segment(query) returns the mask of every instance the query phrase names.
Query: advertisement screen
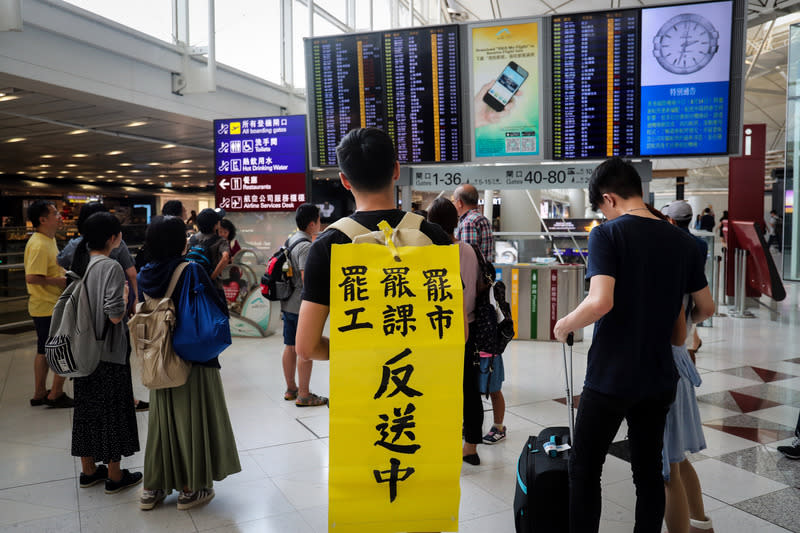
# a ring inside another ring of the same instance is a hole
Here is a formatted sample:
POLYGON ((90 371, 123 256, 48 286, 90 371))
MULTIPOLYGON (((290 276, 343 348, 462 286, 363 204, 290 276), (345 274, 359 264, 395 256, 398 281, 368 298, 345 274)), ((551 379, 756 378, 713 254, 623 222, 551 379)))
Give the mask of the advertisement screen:
POLYGON ((727 154, 733 2, 725 1, 642 9, 641 69, 640 155, 647 156, 705 154, 727 154))
POLYGON ((228 211, 294 211, 306 199, 306 140, 305 115, 226 119, 214 121, 216 188, 216 205, 228 211))
POLYGON ((636 155, 638 126, 637 113, 639 69, 638 52, 639 10, 617 11, 555 16, 552 20, 553 116, 553 158, 559 160, 582 158, 600 159, 613 156, 629 157, 636 155))
POLYGON ((317 156, 317 164, 322 167, 336 166, 336 146, 344 135, 353 128, 374 127, 386 130, 395 141, 400 163, 461 162, 461 121, 458 25, 441 26, 316 38, 307 41, 311 65, 306 69, 309 73, 309 114, 312 118, 314 150, 317 156))
POLYGON ((540 105, 540 23, 538 19, 530 22, 471 27, 472 59, 473 77, 472 81, 473 95, 473 124, 476 158, 504 158, 516 156, 541 156, 540 105))

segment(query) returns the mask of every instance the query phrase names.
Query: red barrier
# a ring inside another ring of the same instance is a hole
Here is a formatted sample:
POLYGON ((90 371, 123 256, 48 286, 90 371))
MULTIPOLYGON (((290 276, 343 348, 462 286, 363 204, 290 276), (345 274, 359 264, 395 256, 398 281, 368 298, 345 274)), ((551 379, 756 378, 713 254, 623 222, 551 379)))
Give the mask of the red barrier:
POLYGON ((764 294, 777 301, 782 301, 786 296, 786 292, 760 227, 756 222, 736 221, 728 222, 728 232, 732 228, 735 236, 736 248, 748 250, 747 267, 747 275, 746 286, 760 294, 764 294))

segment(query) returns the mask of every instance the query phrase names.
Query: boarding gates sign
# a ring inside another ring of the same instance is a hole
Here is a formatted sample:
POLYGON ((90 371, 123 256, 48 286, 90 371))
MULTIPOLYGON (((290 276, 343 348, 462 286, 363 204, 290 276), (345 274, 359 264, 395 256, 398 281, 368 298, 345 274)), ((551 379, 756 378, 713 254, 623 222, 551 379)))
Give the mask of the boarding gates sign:
POLYGON ((304 115, 226 119, 214 121, 216 192, 216 205, 230 212, 255 211, 295 211, 306 199, 306 127, 304 115))
POLYGON ((457 531, 460 493, 463 358, 465 337, 458 246, 398 247, 398 261, 387 246, 375 244, 348 244, 332 246, 330 329, 330 427, 329 532, 457 531))

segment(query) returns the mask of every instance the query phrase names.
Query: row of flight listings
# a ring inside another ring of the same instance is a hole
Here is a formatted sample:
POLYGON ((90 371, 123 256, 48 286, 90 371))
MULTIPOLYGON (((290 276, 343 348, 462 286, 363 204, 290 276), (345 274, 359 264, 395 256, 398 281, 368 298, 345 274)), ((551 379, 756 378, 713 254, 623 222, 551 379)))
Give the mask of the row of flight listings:
POLYGON ((484 161, 601 159, 612 156, 643 157, 721 155, 737 152, 741 115, 741 80, 744 26, 743 0, 720 1, 455 25, 434 26, 306 39, 306 63, 312 166, 336 167, 335 147, 341 137, 352 128, 371 126, 385 129, 395 138, 401 163, 484 161))

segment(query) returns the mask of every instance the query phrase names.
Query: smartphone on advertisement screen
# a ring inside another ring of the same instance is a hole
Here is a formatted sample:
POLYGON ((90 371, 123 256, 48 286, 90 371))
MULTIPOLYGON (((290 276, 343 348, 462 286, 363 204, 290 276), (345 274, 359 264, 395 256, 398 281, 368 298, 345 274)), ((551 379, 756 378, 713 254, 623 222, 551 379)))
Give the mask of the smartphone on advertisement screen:
POLYGON ((484 96, 483 101, 493 109, 499 112, 503 111, 510 100, 517 92, 528 76, 528 71, 511 61, 504 69, 493 85, 484 96))

